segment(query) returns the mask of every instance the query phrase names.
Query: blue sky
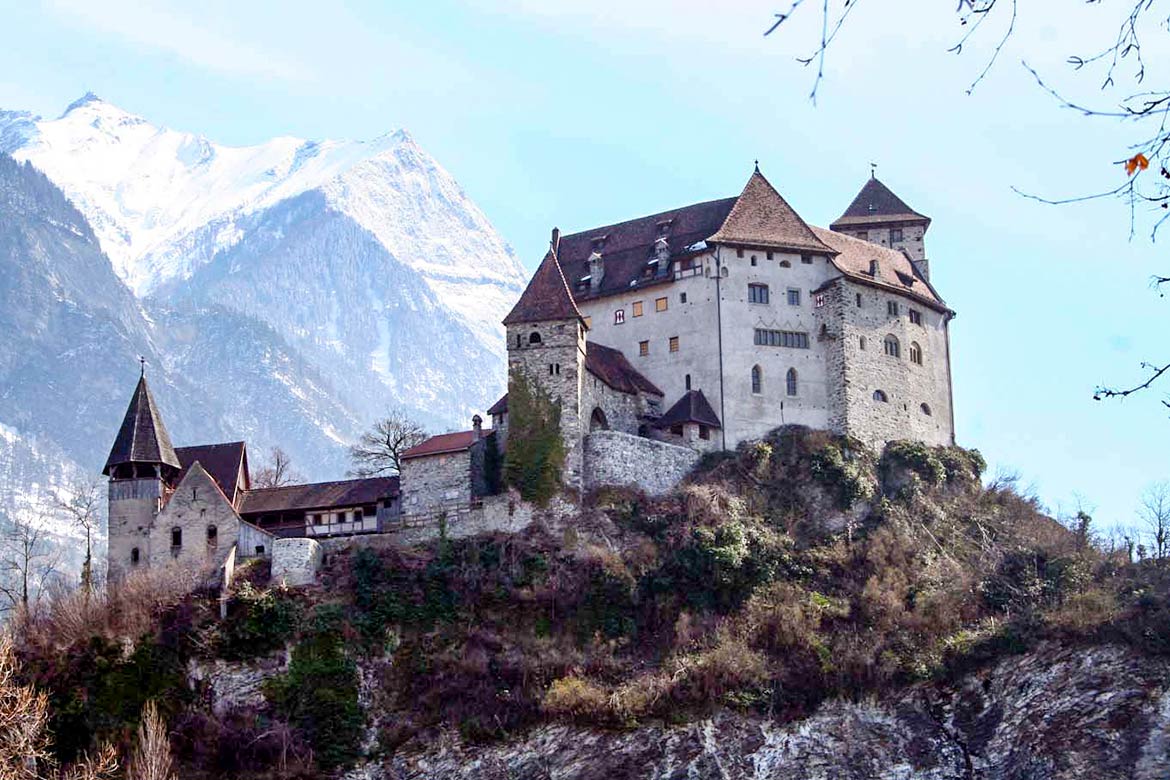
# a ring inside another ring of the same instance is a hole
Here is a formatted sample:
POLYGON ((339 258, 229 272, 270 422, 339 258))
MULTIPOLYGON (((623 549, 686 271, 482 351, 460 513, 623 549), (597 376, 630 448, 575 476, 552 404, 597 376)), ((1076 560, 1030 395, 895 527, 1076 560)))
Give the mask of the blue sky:
MULTIPOLYGON (((1127 207, 1112 201, 1053 207, 1022 199, 1010 187, 1055 197, 1108 189, 1118 183, 1132 128, 1063 111, 1029 80, 1022 59, 1077 97, 1108 99, 1090 78, 1072 75, 1064 59, 1105 43, 1122 11, 1108 4, 1068 7, 1053 0, 1022 4, 1016 35, 973 96, 964 91, 984 65, 1006 19, 992 19, 960 57, 946 52, 960 34, 951 3, 861 3, 830 53, 817 106, 808 101, 813 73, 794 62, 815 40, 819 9, 807 2, 789 29, 766 39, 760 35, 786 1, 711 4, 690 0, 431 1, 426 4, 207 2, 49 0, 5 6, 6 45, 0 51, 0 105, 54 116, 86 89, 161 124, 244 145, 274 136, 368 137, 405 127, 461 182, 531 269, 542 254, 550 226, 579 229, 701 200, 738 194, 757 157, 763 171, 807 220, 825 226, 846 207, 876 160, 880 177, 912 206, 935 219, 926 239, 934 283, 959 315, 953 324, 954 377, 959 442, 982 449, 992 464, 1018 470, 1054 510, 1070 510, 1079 496, 1103 524, 1133 525, 1137 495, 1150 482, 1170 478, 1170 418, 1160 403, 1170 386, 1120 402, 1093 402, 1095 384, 1137 382, 1142 360, 1170 359, 1167 303, 1148 288, 1152 273, 1170 271, 1163 245, 1150 242, 1144 214, 1131 241, 1127 207)), ((1149 63, 1170 63, 1164 32, 1146 44, 1149 63)), ((1146 83, 1170 82, 1164 67, 1146 83)))

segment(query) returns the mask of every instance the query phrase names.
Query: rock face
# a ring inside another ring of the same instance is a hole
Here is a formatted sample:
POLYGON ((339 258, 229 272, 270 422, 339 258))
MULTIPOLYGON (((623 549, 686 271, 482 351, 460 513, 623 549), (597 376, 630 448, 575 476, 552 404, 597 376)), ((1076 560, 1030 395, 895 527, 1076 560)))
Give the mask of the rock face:
POLYGON ((467 746, 452 737, 413 751, 400 751, 380 766, 366 765, 348 776, 383 780, 428 779, 435 780, 536 778, 594 780, 628 778, 675 780, 707 778, 790 780, 925 780, 1105 778, 1148 780, 1167 777, 1170 767, 1170 662, 1142 657, 1122 647, 1069 648, 1047 645, 1028 655, 1012 657, 963 679, 956 686, 920 685, 881 701, 827 703, 808 719, 782 724, 729 712, 679 727, 647 727, 624 732, 608 732, 563 725, 544 726, 509 744, 467 746))

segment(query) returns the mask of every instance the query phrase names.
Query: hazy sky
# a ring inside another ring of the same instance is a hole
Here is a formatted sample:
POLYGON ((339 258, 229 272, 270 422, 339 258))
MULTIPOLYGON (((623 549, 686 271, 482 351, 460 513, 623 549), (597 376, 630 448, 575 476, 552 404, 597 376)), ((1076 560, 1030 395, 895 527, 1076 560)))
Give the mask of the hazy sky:
MULTIPOLYGON (((960 443, 981 449, 993 465, 1017 469, 1053 509, 1070 509, 1079 494, 1104 524, 1133 524, 1137 496, 1146 484, 1170 477, 1170 416, 1160 404, 1170 386, 1120 402, 1092 402, 1095 384, 1139 382, 1141 360, 1170 360, 1170 303, 1148 288, 1152 273, 1170 271, 1166 250, 1148 239, 1148 215, 1131 241, 1127 207, 1113 200, 1057 208, 1022 199, 1010 187, 1051 196, 1081 195, 1116 185, 1133 128, 1064 111, 1030 80, 1021 59, 1079 98, 1109 102, 1092 77, 1074 75, 1064 60, 1105 44, 1124 11, 1117 2, 1089 5, 1037 0, 1021 4, 1016 35, 973 96, 965 90, 984 65, 1008 18, 992 18, 960 57, 945 51, 962 35, 950 2, 861 2, 829 55, 817 106, 808 100, 813 74, 793 59, 811 49, 820 24, 818 4, 806 2, 790 28, 766 39, 761 33, 790 1, 704 3, 688 0, 429 1, 395 9, 384 3, 273 3, 56 0, 6 3, 2 9, 5 46, 0 49, 0 107, 55 115, 86 90, 161 124, 241 145, 278 135, 361 138, 405 127, 461 182, 531 269, 540 258, 553 224, 570 231, 740 192, 757 157, 765 174, 808 221, 825 226, 843 211, 877 161, 879 176, 912 207, 934 218, 926 243, 935 285, 959 315, 953 324, 956 419, 960 443)), ((1155 30, 1147 43, 1148 86, 1170 82, 1167 35, 1155 30)))

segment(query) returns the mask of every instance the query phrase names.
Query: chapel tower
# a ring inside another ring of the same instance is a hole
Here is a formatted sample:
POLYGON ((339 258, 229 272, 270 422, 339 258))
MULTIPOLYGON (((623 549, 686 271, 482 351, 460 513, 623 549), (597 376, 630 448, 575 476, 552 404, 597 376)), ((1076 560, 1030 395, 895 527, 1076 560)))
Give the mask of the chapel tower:
POLYGON ((147 382, 144 368, 102 473, 109 477, 108 497, 109 517, 109 577, 116 579, 133 567, 150 560, 150 531, 155 519, 162 508, 166 494, 180 470, 180 463, 147 382))
POLYGON ((509 398, 516 398, 514 384, 524 378, 535 386, 542 389, 560 405, 560 429, 566 453, 563 481, 568 487, 582 487, 582 402, 586 349, 586 325, 570 291, 557 258, 560 232, 554 228, 550 248, 516 305, 503 321, 507 334, 509 398))
POLYGON ((913 210, 872 174, 841 217, 831 224, 831 230, 866 240, 876 244, 905 252, 920 274, 929 282, 929 264, 924 246, 924 235, 932 220, 913 210))

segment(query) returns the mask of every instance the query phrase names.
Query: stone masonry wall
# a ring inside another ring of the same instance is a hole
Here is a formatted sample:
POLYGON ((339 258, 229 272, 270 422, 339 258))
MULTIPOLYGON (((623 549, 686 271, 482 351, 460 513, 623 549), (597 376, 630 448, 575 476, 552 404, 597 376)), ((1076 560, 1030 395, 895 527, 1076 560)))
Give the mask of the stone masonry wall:
POLYGON ((405 461, 402 465, 401 481, 402 495, 402 516, 407 523, 412 516, 425 515, 439 510, 443 507, 454 504, 467 504, 472 498, 471 465, 471 456, 469 451, 416 458, 405 461))
POLYGON ((561 434, 565 444, 566 453, 563 482, 570 487, 580 488, 582 463, 581 438, 588 425, 588 412, 583 411, 582 404, 584 377, 585 340, 583 326, 576 320, 555 321, 508 326, 507 333, 509 380, 510 385, 515 372, 519 372, 561 402, 561 434), (539 343, 532 343, 533 334, 539 334, 539 343))
POLYGON ((149 566, 156 567, 174 563, 202 568, 219 565, 237 541, 239 518, 213 479, 197 462, 192 466, 179 484, 165 507, 155 520, 150 531, 149 566), (181 543, 177 548, 172 543, 174 529, 179 530, 181 543), (214 528, 214 536, 208 532, 214 528))
POLYGON ((109 497, 108 524, 108 575, 115 580, 127 573, 132 567, 132 549, 138 548, 140 565, 146 565, 149 560, 150 527, 159 511, 161 497, 162 483, 159 479, 110 480, 108 487, 109 497))
POLYGON ((273 581, 292 587, 310 584, 314 581, 323 561, 323 552, 321 544, 317 540, 306 538, 286 538, 277 540, 273 543, 271 577, 273 581))
POLYGON ((666 493, 691 471, 701 454, 691 449, 614 431, 598 431, 587 436, 584 441, 585 467, 585 490, 608 486, 629 486, 639 488, 652 496, 666 493))
POLYGON ((583 427, 585 431, 591 430, 592 413, 595 408, 600 408, 605 415, 609 430, 614 430, 632 434, 637 434, 642 412, 638 396, 617 391, 610 387, 592 373, 586 372, 584 402, 582 407, 583 427))

